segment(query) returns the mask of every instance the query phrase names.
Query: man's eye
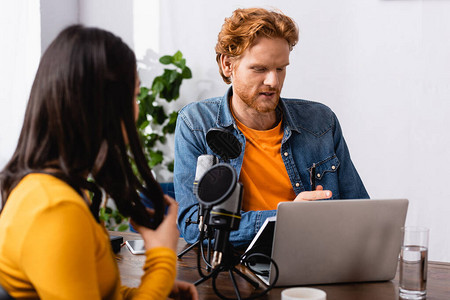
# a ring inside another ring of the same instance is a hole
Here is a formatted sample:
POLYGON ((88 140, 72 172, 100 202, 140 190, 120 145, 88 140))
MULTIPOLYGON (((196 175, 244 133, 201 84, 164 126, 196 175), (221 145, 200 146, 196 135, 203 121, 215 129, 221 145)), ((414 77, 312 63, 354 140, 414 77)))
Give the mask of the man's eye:
POLYGON ((254 68, 254 71, 257 72, 263 72, 267 69, 263 68, 254 68))

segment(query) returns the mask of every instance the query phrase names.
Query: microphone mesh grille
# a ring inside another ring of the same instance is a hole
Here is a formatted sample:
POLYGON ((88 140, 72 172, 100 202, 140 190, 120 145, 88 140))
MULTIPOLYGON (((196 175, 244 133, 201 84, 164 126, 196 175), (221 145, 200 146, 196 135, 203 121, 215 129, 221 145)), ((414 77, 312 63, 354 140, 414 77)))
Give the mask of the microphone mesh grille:
POLYGON ((201 202, 208 204, 214 205, 220 203, 223 199, 228 197, 233 190, 236 182, 236 178, 234 173, 230 166, 224 165, 216 165, 205 173, 198 183, 198 197, 201 202))

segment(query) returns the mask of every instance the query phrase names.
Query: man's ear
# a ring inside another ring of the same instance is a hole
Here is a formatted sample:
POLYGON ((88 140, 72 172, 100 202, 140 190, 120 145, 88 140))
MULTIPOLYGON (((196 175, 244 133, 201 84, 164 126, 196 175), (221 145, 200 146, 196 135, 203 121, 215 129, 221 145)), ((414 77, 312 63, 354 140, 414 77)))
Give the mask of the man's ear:
POLYGON ((220 58, 221 66, 222 70, 224 75, 229 78, 232 76, 233 66, 233 62, 232 58, 227 55, 222 54, 220 58))

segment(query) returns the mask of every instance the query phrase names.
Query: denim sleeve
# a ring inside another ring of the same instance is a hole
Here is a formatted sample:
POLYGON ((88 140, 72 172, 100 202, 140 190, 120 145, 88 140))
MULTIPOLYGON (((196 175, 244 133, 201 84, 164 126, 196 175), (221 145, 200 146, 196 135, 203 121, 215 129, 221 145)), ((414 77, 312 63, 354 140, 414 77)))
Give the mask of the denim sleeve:
POLYGON ((242 212, 242 218, 240 224, 239 230, 231 232, 230 236, 230 240, 232 244, 236 247, 247 246, 252 241, 256 234, 259 230, 264 222, 266 218, 271 217, 276 215, 276 210, 267 210, 263 211, 254 211, 242 212))
POLYGON ((342 132, 339 122, 336 116, 333 114, 335 122, 334 129, 334 138, 335 152, 340 162, 340 166, 338 171, 339 181, 339 190, 341 199, 368 199, 369 196, 359 175, 355 167, 352 162, 349 151, 344 138, 342 132))
POLYGON ((197 225, 186 223, 190 219, 195 222, 197 221, 197 206, 198 202, 193 192, 193 185, 195 174, 197 159, 200 155, 206 153, 206 151, 200 137, 205 134, 200 130, 196 131, 185 122, 182 111, 180 110, 175 131, 174 162, 174 182, 175 198, 179 205, 178 210, 178 226, 181 234, 188 243, 193 243, 197 241, 199 231, 197 225))
MULTIPOLYGON (((205 137, 205 133, 201 130, 195 130, 185 118, 182 112, 180 112, 177 122, 175 133, 175 151, 174 180, 175 198, 179 205, 178 210, 178 226, 181 234, 188 243, 194 243, 198 240, 199 232, 197 224, 190 224, 186 221, 190 219, 195 222, 197 221, 198 201, 193 192, 193 185, 198 155, 207 154, 207 147, 205 137)), ((248 245, 251 241, 267 217, 273 216, 277 213, 274 209, 269 211, 256 211, 242 212, 242 218, 240 224, 239 230, 231 232, 230 237, 231 242, 235 247, 248 245)))

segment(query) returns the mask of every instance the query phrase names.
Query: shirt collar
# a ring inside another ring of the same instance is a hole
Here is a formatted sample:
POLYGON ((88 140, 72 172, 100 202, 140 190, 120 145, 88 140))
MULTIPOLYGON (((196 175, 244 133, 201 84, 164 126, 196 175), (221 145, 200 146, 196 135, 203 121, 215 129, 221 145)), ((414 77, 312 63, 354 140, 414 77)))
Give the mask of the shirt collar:
POLYGON ((282 110, 285 130, 286 132, 286 129, 297 131, 299 133, 301 133, 301 129, 297 126, 297 122, 295 122, 295 117, 296 116, 292 115, 292 110, 288 110, 285 99, 281 98, 280 99, 279 104, 277 108, 282 110))
POLYGON ((231 126, 235 124, 235 121, 231 113, 228 100, 232 95, 233 94, 232 87, 230 87, 222 98, 220 102, 219 110, 216 122, 218 126, 226 128, 231 126))

